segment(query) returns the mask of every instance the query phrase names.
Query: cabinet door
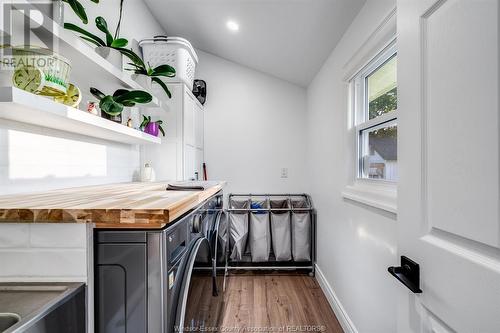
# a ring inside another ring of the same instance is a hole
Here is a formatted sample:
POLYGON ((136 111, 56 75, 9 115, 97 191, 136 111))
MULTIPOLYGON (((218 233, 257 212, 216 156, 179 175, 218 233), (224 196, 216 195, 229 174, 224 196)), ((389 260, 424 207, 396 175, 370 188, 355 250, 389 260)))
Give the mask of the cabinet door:
POLYGON ((204 117, 203 108, 202 108, 197 104, 195 104, 195 144, 196 148, 201 149, 205 148, 204 147, 204 117))
POLYGON ((199 180, 203 180, 203 169, 204 155, 204 151, 201 149, 197 148, 196 151, 196 155, 195 172, 198 172, 199 178, 199 180))
POLYGON ((184 111, 183 109, 184 117, 184 144, 194 146, 196 141, 195 134, 195 114, 196 106, 195 102, 190 95, 186 91, 184 98, 184 111))
POLYGON ((136 332, 147 332, 147 306, 146 302, 147 296, 147 272, 146 261, 147 253, 145 244, 98 244, 97 249, 96 286, 97 290, 96 309, 97 331, 101 333, 136 332))
POLYGON ((187 180, 191 180, 195 179, 195 172, 196 166, 195 168, 196 158, 196 150, 193 146, 189 145, 185 145, 184 148, 184 179, 187 180))

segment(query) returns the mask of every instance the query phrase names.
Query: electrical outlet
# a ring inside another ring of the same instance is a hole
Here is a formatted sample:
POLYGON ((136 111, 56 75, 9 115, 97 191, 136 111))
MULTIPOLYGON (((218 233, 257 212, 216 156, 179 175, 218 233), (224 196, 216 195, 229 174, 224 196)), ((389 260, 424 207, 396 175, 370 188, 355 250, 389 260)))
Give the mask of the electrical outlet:
POLYGON ((281 178, 288 178, 288 168, 282 168, 281 171, 281 178))

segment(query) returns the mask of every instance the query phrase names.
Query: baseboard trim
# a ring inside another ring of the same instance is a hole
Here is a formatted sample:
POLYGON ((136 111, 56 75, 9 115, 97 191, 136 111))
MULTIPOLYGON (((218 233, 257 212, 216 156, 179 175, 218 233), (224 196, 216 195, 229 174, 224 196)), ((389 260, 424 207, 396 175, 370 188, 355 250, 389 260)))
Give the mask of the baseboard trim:
POLYGON ((327 280, 319 266, 316 263, 316 272, 315 276, 329 303, 341 325, 345 333, 358 333, 356 328, 330 285, 327 280))

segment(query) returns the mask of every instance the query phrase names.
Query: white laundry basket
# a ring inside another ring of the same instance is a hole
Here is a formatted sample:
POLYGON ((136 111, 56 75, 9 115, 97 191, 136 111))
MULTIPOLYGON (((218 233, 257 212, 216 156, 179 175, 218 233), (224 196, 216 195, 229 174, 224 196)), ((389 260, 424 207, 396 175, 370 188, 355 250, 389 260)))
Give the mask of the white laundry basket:
POLYGON ((139 44, 142 50, 145 64, 149 64, 153 67, 166 64, 175 68, 176 72, 176 76, 172 78, 167 78, 161 77, 161 79, 167 82, 184 82, 192 91, 196 67, 198 62, 198 58, 194 49, 188 40, 178 37, 171 37, 159 36, 152 39, 148 39, 142 40, 139 44))

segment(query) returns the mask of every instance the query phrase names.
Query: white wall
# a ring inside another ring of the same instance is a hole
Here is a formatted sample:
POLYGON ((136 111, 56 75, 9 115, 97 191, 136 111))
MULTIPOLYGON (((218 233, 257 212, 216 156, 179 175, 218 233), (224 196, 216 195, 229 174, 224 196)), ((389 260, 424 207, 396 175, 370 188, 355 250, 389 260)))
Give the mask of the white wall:
POLYGON ((350 201, 342 198, 341 192, 351 179, 354 168, 351 150, 354 149, 352 133, 348 132, 348 87, 344 80, 346 73, 346 66, 395 6, 395 0, 368 0, 316 77, 308 88, 308 170, 311 194, 318 211, 318 265, 326 280, 335 293, 337 298, 357 330, 364 333, 368 332, 379 333, 396 332, 396 315, 394 283, 387 271, 387 267, 397 263, 396 252, 396 215, 350 201))
MULTIPOLYGON (((137 147, 76 135, 35 126, 31 126, 0 120, 0 195, 4 194, 52 189, 57 188, 129 181, 133 180, 139 172, 139 151, 137 147)), ((163 31, 142 1, 125 1, 121 35, 138 40, 162 33, 163 31)), ((96 15, 103 15, 108 21, 109 26, 114 28, 118 18, 119 0, 105 0, 96 5, 89 1, 84 1, 89 18, 88 28, 94 26, 93 22, 96 15)), ((66 6, 66 21, 78 23, 70 9, 66 6)))
POLYGON ((205 104, 205 158, 210 179, 223 179, 229 181, 225 192, 264 193, 304 192, 307 182, 307 175, 305 171, 306 141, 305 125, 306 117, 306 90, 281 80, 201 51, 197 51, 200 60, 196 76, 207 81, 207 100, 205 104), (288 179, 281 178, 281 168, 288 168, 288 179))

